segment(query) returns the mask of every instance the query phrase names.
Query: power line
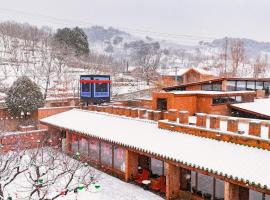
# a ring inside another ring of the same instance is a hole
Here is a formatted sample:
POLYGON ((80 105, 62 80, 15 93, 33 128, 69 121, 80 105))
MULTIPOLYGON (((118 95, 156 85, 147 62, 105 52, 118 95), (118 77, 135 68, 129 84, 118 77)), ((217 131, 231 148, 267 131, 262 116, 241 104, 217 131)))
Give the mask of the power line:
MULTIPOLYGON (((182 39, 190 41, 197 41, 204 40, 209 41, 215 39, 215 38, 210 37, 206 36, 202 36, 185 34, 177 34, 161 32, 156 31, 152 31, 141 29, 126 27, 116 27, 123 30, 126 30, 130 32, 142 34, 146 34, 144 35, 150 34, 154 35, 158 37, 170 39, 182 39)), ((70 23, 91 26, 93 26, 97 24, 87 21, 78 20, 74 20, 68 19, 55 17, 41 14, 33 13, 31 13, 19 10, 3 8, 0 8, 1 11, 9 13, 16 13, 28 16, 41 18, 44 21, 49 20, 57 23, 63 25, 70 25, 70 23)), ((3 15, 2 12, 1 15, 3 15)))

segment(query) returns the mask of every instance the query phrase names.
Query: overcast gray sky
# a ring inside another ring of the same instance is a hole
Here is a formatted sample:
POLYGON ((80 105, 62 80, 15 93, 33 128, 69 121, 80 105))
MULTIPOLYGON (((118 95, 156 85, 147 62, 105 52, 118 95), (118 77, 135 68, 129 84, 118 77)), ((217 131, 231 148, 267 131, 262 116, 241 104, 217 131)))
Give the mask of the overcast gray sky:
POLYGON ((269 24, 270 18, 270 0, 131 0, 33 0, 0 0, 0 20, 13 20, 21 22, 27 22, 31 24, 52 26, 56 28, 66 26, 73 26, 77 25, 82 26, 101 25, 122 28, 134 33, 139 33, 138 29, 151 36, 161 36, 158 34, 149 32, 168 33, 161 35, 162 37, 176 40, 180 42, 192 41, 193 39, 206 40, 209 38, 218 38, 226 36, 237 37, 243 37, 270 42, 270 28, 269 24))

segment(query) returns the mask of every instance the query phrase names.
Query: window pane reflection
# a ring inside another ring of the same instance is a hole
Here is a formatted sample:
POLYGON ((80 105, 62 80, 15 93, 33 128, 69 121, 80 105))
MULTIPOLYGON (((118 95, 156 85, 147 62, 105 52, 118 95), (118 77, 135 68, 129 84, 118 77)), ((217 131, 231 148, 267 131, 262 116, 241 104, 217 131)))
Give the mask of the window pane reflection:
POLYGON ((123 172, 125 172, 125 150, 123 148, 116 146, 114 148, 114 168, 119 170, 123 172))

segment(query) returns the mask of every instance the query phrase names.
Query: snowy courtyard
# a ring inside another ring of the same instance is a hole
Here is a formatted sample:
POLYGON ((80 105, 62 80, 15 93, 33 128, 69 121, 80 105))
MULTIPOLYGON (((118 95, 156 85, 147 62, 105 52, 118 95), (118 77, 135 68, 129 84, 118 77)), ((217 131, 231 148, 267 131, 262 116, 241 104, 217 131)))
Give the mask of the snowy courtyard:
MULTIPOLYGON (((86 172, 88 173, 94 174, 95 178, 95 183, 91 183, 88 187, 77 188, 76 194, 73 189, 69 191, 66 195, 62 193, 63 189, 66 184, 66 174, 59 179, 55 178, 51 179, 55 181, 55 183, 50 183, 51 185, 44 190, 45 185, 49 182, 49 177, 54 176, 58 176, 59 172, 56 171, 60 169, 57 167, 52 173, 48 175, 44 175, 41 183, 44 185, 40 188, 41 194, 46 194, 45 198, 38 197, 38 195, 33 195, 31 198, 30 195, 35 189, 35 185, 31 185, 31 181, 29 181, 30 178, 36 175, 32 172, 38 169, 38 165, 40 166, 41 172, 46 172, 47 167, 44 161, 41 163, 36 162, 35 165, 27 166, 26 164, 20 164, 24 169, 26 166, 27 170, 23 173, 19 174, 12 183, 8 185, 4 192, 5 198, 10 197, 14 200, 24 200, 28 199, 35 200, 42 199, 46 200, 51 199, 57 194, 62 194, 55 199, 70 200, 138 200, 162 200, 163 198, 136 185, 124 182, 119 179, 106 174, 100 171, 89 166, 85 166, 81 169, 78 170, 77 176, 79 180, 84 179, 85 168, 88 168, 86 172), (100 187, 95 187, 97 185, 100 187)), ((73 164, 78 161, 76 161, 68 157, 68 161, 64 161, 69 168, 73 164)), ((56 157, 55 165, 58 161, 63 162, 62 158, 56 157)), ((71 187, 79 183, 77 179, 72 183, 71 187)), ((46 161, 46 155, 42 155, 45 157, 46 161)), ((26 157, 28 156, 26 153, 26 157)), ((25 163, 25 161, 21 162, 25 163)))

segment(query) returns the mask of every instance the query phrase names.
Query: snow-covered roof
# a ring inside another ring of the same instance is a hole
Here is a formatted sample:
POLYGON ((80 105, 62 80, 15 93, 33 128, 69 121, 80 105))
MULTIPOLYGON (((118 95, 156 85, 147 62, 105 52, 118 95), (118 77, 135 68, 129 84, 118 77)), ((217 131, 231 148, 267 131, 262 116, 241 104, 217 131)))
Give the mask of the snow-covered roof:
POLYGON ((238 108, 246 111, 249 112, 260 115, 267 116, 270 118, 270 98, 265 98, 267 99, 255 99, 254 102, 244 103, 234 104, 230 105, 234 107, 234 108, 238 108))
POLYGON ((176 160, 198 168, 201 167, 231 176, 241 178, 245 180, 270 187, 270 151, 250 147, 241 145, 194 136, 178 132, 173 133, 168 130, 159 129, 157 123, 145 120, 135 119, 103 113, 97 113, 97 112, 74 109, 69 111, 57 114, 40 120, 41 122, 58 127, 72 130, 84 134, 141 150, 149 153, 176 160))
POLYGON ((193 70, 194 70, 201 74, 206 75, 210 75, 210 76, 214 74, 210 71, 204 70, 206 69, 191 67, 193 68, 183 68, 177 69, 177 71, 175 69, 171 69, 160 73, 163 75, 171 76, 175 76, 177 72, 177 77, 178 76, 181 76, 188 72, 188 71, 193 70))
POLYGON ((180 94, 199 94, 206 95, 204 94, 209 95, 228 95, 233 94, 231 95, 236 94, 255 94, 255 92, 253 91, 206 91, 202 90, 186 91, 182 91, 177 90, 173 91, 165 92, 167 93, 180 94))

